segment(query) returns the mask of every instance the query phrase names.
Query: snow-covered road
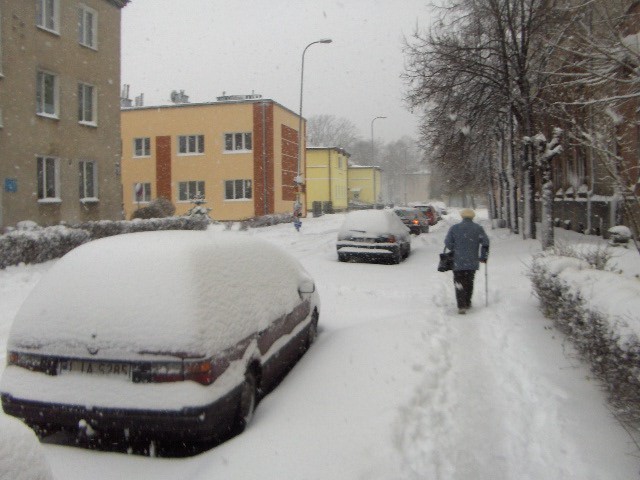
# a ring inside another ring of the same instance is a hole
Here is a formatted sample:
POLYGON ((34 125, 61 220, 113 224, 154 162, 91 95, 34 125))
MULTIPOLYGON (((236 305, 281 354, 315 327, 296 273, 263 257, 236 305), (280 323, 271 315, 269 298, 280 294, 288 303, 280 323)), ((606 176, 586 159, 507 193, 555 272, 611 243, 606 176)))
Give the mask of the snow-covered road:
MULTIPOLYGON (((456 313, 451 274, 435 271, 447 226, 459 219, 454 212, 428 234, 413 238, 412 255, 399 266, 336 262, 335 241, 342 214, 306 219, 299 234, 288 224, 246 231, 278 244, 298 257, 316 280, 322 303, 319 340, 279 387, 261 403, 247 432, 201 455, 183 459, 151 458, 93 451, 46 443, 43 449, 58 480, 93 479, 310 479, 353 480, 427 479, 452 480, 562 479, 599 480, 638 478, 640 453, 610 414, 603 393, 559 333, 540 314, 525 272, 532 253, 539 251, 538 241, 526 241, 503 230, 487 230, 492 242, 489 270, 489 299, 485 308, 485 271, 477 275, 474 307, 465 317, 456 313)), ((0 353, 4 353, 9 326, 17 308, 47 266, 16 266, 0 272, 0 353)))

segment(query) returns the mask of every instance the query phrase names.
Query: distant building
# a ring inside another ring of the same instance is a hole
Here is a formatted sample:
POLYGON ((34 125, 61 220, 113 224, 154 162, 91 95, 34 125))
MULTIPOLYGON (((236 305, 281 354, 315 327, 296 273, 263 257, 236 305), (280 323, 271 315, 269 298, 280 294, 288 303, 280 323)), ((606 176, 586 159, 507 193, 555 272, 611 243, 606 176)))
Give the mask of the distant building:
POLYGON ((122 199, 119 174, 120 150, 120 24, 121 10, 129 0, 0 0, 0 182, 0 227, 11 226, 22 220, 32 220, 41 225, 121 218, 122 199))
MULTIPOLYGON (((247 219, 268 214, 292 212, 296 198, 297 186, 294 180, 297 173, 299 115, 272 100, 259 98, 234 98, 216 102, 179 104, 128 108, 122 110, 122 187, 124 194, 124 208, 127 219, 138 208, 159 197, 164 197, 176 205, 176 215, 184 214, 193 207, 193 198, 204 197, 212 218, 223 221, 247 219)), ((305 203, 304 191, 300 196, 303 207, 305 203)), ((301 164, 301 172, 305 165, 303 157, 301 164)))
POLYGON ((350 154, 340 147, 308 147, 307 152, 306 183, 307 187, 307 209, 311 210, 314 206, 320 204, 323 212, 332 211, 345 211, 348 207, 348 161, 350 154))
POLYGON ((382 194, 381 190, 382 180, 382 169, 378 166, 348 166, 348 175, 349 201, 355 204, 376 205, 382 203, 382 194))

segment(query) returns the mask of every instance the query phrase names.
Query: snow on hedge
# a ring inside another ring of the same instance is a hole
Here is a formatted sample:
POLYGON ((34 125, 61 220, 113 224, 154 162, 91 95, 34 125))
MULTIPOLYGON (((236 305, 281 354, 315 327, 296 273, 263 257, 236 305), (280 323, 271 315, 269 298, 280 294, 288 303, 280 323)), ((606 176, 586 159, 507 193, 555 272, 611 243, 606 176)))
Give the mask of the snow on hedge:
POLYGON ((563 256, 547 255, 538 257, 535 261, 537 265, 566 285, 572 295, 581 299, 585 309, 601 314, 609 320, 611 328, 619 334, 619 341, 621 346, 625 346, 630 342, 638 342, 640 338, 640 280, 628 278, 614 272, 603 270, 597 270, 584 260, 563 256))

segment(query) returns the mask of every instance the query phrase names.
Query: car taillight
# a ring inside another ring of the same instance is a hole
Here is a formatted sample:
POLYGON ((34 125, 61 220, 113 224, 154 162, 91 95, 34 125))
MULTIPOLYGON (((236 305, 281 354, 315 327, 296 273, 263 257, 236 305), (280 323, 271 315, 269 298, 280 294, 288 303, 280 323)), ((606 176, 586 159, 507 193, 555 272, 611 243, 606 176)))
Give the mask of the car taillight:
POLYGON ((27 369, 31 371, 40 372, 50 375, 56 375, 57 365, 56 360, 41 356, 41 355, 28 354, 10 351, 7 355, 7 365, 12 365, 27 369))
POLYGON ((393 235, 389 235, 386 240, 387 240, 388 243, 396 243, 396 237, 393 235))
POLYGON ((411 222, 415 225, 418 225, 419 224, 419 220, 417 219, 415 219, 411 222))
POLYGON ((143 364, 133 372, 133 382, 160 383, 186 381, 194 381, 203 385, 210 385, 224 372, 229 365, 228 361, 221 359, 205 359, 207 360, 175 362, 143 364))

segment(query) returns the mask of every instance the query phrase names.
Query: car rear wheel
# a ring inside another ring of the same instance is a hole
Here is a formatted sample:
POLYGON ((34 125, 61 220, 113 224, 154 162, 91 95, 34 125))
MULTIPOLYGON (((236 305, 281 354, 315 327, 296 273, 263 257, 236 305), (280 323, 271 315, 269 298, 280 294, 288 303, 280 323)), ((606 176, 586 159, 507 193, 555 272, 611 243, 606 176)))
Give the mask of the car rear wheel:
POLYGON ((237 418, 237 423, 238 431, 241 432, 245 430, 253 417, 257 402, 257 381, 255 373, 249 370, 245 374, 245 380, 242 386, 239 403, 237 418))
POLYGON ((391 264, 398 264, 402 261, 403 257, 403 254, 401 248, 398 248, 397 251, 393 252, 391 258, 391 264))

